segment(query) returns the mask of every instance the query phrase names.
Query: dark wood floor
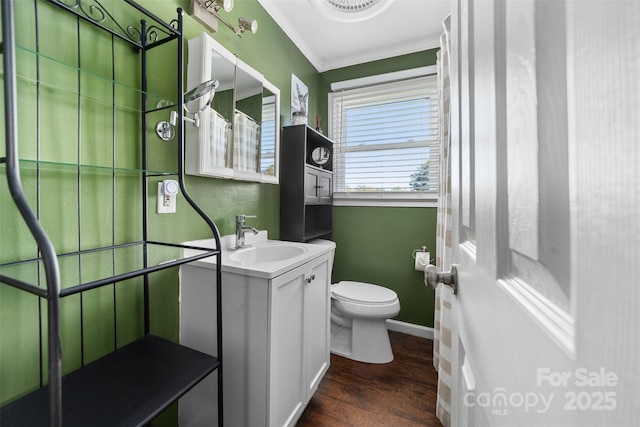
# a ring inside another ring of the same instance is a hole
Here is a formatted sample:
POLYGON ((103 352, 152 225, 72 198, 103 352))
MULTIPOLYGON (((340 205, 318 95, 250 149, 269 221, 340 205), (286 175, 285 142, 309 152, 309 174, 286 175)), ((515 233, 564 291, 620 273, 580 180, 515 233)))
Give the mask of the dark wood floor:
POLYGON ((421 426, 442 426, 435 414, 437 377, 432 362, 432 341, 422 338, 391 331, 389 332, 395 359, 391 363, 379 365, 362 363, 331 354, 331 365, 314 396, 297 424, 297 427, 358 427, 389 426, 398 427, 421 426))

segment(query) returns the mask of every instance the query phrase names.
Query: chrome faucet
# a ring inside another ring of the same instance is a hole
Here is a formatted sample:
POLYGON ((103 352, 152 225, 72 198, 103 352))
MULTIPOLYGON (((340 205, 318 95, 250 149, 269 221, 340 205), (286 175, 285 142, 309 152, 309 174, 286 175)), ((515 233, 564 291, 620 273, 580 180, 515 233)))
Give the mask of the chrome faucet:
POLYGON ((257 235, 259 231, 255 228, 250 226, 245 226, 245 220, 248 218, 256 218, 256 215, 236 215, 236 246, 231 250, 235 250, 247 247, 250 247, 250 245, 245 245, 245 232, 250 231, 257 235))

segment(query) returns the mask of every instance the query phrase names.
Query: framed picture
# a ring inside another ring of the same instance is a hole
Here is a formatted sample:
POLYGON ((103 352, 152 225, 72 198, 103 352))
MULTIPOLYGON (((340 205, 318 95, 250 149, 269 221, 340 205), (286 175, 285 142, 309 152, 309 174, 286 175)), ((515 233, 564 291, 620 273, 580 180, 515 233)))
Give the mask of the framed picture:
POLYGON ((296 124, 307 123, 308 101, 308 88, 298 77, 293 74, 291 76, 291 120, 292 124, 296 124))

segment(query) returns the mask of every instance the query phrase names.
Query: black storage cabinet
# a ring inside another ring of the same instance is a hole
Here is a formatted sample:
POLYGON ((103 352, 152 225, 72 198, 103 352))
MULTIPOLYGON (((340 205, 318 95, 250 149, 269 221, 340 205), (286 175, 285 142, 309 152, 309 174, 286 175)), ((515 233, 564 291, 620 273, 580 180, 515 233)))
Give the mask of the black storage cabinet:
POLYGON ((332 238, 333 178, 333 141, 305 124, 284 127, 282 132, 280 157, 281 161, 280 173, 281 205, 281 223, 280 236, 281 240, 305 242, 318 238, 332 238))

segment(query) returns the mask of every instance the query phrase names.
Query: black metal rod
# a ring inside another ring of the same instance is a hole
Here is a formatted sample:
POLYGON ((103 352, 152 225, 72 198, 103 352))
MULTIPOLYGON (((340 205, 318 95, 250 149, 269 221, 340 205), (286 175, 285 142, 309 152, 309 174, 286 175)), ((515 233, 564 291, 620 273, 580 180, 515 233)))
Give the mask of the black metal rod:
MULTIPOLYGON (((141 110, 144 114, 141 114, 142 144, 141 148, 143 173, 142 176, 142 220, 143 240, 148 240, 148 187, 149 183, 146 169, 148 165, 148 154, 147 147, 148 143, 147 132, 147 118, 146 111, 147 95, 146 93, 148 88, 146 75, 147 71, 147 50, 146 46, 147 34, 147 26, 145 20, 141 20, 142 43, 141 58, 141 110)), ((144 318, 144 331, 145 335, 150 334, 150 317, 149 279, 146 274, 143 278, 143 296, 144 318)), ((148 256, 147 245, 144 245, 143 261, 145 269, 147 268, 148 256)))
POLYGON ((155 22, 174 34, 182 36, 181 30, 177 30, 164 22, 164 21, 149 11, 138 4, 134 1, 130 0, 125 0, 125 2, 155 21, 155 22))
POLYGON ((211 251, 216 251, 219 249, 214 248, 199 246, 188 245, 182 244, 178 244, 156 241, 150 240, 145 243, 151 244, 158 245, 181 248, 198 250, 211 251))
POLYGON ((11 286, 25 291, 39 296, 45 298, 49 295, 46 288, 42 288, 23 281, 22 280, 3 275, 0 275, 0 282, 7 284, 11 286))
MULTIPOLYGON (((178 7, 178 33, 180 33, 178 47, 178 115, 177 132, 178 140, 178 175, 180 188, 184 198, 209 226, 213 234, 218 252, 216 256, 216 262, 219 267, 222 263, 221 252, 222 250, 219 231, 216 225, 209 217, 195 202, 188 193, 185 183, 185 175, 184 166, 185 150, 183 110, 184 100, 183 90, 184 86, 184 48, 183 25, 183 10, 178 7)), ((216 282, 217 346, 217 357, 221 366, 217 369, 218 381, 218 426, 224 426, 223 405, 223 372, 222 307, 222 289, 221 267, 216 268, 216 282)))
MULTIPOLYGON (((116 175, 115 171, 116 161, 116 144, 117 140, 116 136, 117 122, 116 93, 116 69, 115 40, 114 36, 111 36, 111 77, 112 81, 111 86, 111 124, 112 128, 111 141, 111 166, 114 168, 111 174, 111 245, 114 246, 116 241, 116 184, 116 175)), ((112 288, 113 296, 113 348, 117 350, 118 342, 118 333, 117 286, 114 284, 112 288)), ((116 256, 115 251, 112 251, 111 261, 112 263, 112 275, 116 275, 116 256)))
MULTIPOLYGON (((81 20, 76 16, 76 42, 77 70, 75 71, 77 78, 77 93, 76 97, 77 101, 76 128, 77 135, 76 158, 79 165, 82 159, 82 103, 82 71, 81 53, 82 49, 80 35, 81 20)), ((76 196, 76 208, 77 220, 76 224, 77 230, 77 246, 80 251, 82 247, 82 178, 81 167, 76 166, 76 183, 77 187, 76 196)), ((84 301, 83 294, 80 294, 78 299, 80 313, 79 317, 80 353, 80 362, 81 366, 85 366, 85 330, 84 301)), ((78 277, 83 277, 83 263, 79 262, 77 266, 78 272, 78 277)))
POLYGON ((147 49, 151 49, 155 47, 169 42, 177 38, 177 36, 173 35, 166 38, 156 41, 152 43, 147 44, 147 49))
MULTIPOLYGON (((41 61, 38 54, 35 58, 36 76, 36 158, 39 162, 41 158, 41 142, 42 138, 41 115, 41 104, 40 100, 41 94, 41 61)), ((44 351, 45 347, 44 343, 43 312, 43 304, 38 303, 38 324, 39 328, 38 335, 39 357, 39 371, 40 387, 45 386, 45 365, 44 360, 45 356, 44 351)), ((39 55, 40 51, 40 32, 38 4, 38 0, 33 0, 35 28, 35 50, 39 55)), ((41 218, 41 195, 39 191, 36 192, 36 207, 35 212, 37 218, 41 218)), ((36 167, 36 188, 40 189, 42 166, 38 163, 36 167)), ((37 283, 39 287, 42 282, 42 273, 40 268, 37 272, 37 283)), ((39 251, 36 250, 36 257, 40 256, 39 251)))
POLYGON ((44 262, 48 296, 48 317, 49 387, 48 391, 50 420, 50 427, 60 427, 62 423, 61 355, 60 332, 60 307, 58 294, 60 287, 60 274, 55 250, 49 238, 30 207, 24 195, 20 178, 18 148, 18 134, 16 72, 15 61, 15 45, 13 11, 12 0, 2 0, 2 26, 4 59, 3 64, 5 100, 5 136, 7 167, 7 180, 9 189, 15 204, 37 243, 44 262))

